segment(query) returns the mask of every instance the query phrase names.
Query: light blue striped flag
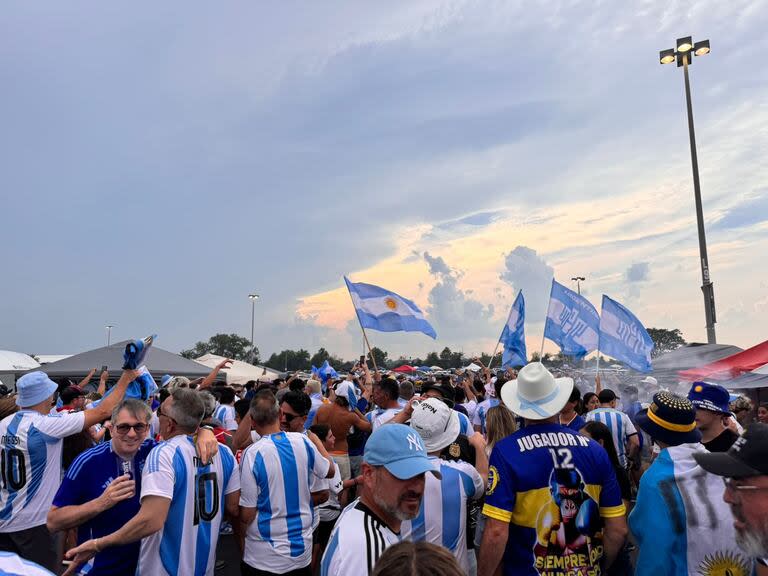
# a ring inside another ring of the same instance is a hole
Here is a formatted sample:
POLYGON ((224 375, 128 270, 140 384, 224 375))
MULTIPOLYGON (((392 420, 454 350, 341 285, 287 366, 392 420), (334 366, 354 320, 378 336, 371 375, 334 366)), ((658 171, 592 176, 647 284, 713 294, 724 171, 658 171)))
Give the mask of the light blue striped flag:
POLYGON ((524 330, 525 310, 525 301, 521 290, 520 290, 511 308, 507 322, 504 327, 501 337, 501 341, 503 346, 502 359, 502 367, 506 368, 518 366, 524 366, 527 362, 527 355, 524 330))
POLYGON ((599 351, 626 364, 635 370, 642 372, 648 372, 652 371, 651 362, 651 353, 654 347, 654 343, 644 326, 631 311, 607 296, 603 295, 600 323, 599 342, 599 351))
POLYGON ((564 355, 578 358, 582 357, 598 348, 600 318, 595 308, 587 299, 557 282, 553 278, 544 336, 558 344, 564 355))
POLYGON ((411 301, 395 293, 374 285, 362 283, 352 283, 345 276, 345 281, 353 301, 360 322, 363 327, 385 332, 405 331, 410 332, 421 332, 435 339, 437 334, 434 329, 425 318, 421 310, 411 301))

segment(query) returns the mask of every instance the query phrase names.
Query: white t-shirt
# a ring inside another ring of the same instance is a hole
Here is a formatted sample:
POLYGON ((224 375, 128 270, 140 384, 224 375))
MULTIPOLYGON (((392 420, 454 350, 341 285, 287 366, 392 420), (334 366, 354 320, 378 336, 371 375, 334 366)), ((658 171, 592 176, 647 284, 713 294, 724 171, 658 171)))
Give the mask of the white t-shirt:
POLYGON ((320 576, 345 576, 355 574, 370 574, 379 558, 386 548, 399 542, 400 536, 392 531, 386 524, 358 499, 344 509, 337 521, 322 559, 320 576))
POLYGON ((243 561, 255 569, 278 573, 299 569, 311 564, 312 532, 315 524, 310 485, 313 477, 325 478, 331 463, 323 457, 312 442, 303 433, 281 432, 264 436, 246 449, 241 458, 241 490, 240 506, 257 509, 256 517, 247 528, 243 561))
POLYGON ((15 532, 45 524, 48 511, 61 481, 62 438, 83 431, 85 412, 43 415, 31 410, 21 410, 0 421, 0 468, 2 472, 0 483, 0 533, 15 532))
POLYGON ((403 409, 397 406, 397 408, 381 409, 373 416, 372 421, 372 432, 376 430, 381 426, 389 421, 403 409))
POLYGON ((325 522, 335 520, 339 515, 341 510, 338 497, 343 489, 343 481, 340 474, 340 469, 338 465, 335 468, 334 476, 330 479, 319 480, 323 483, 323 490, 329 490, 329 496, 328 500, 318 506, 318 512, 319 520, 325 522))
POLYGON ((220 443, 219 451, 210 465, 202 466, 197 457, 194 442, 190 436, 180 435, 159 444, 148 455, 142 474, 141 499, 150 496, 160 496, 171 500, 167 518, 161 530, 142 540, 137 573, 158 576, 174 576, 178 575, 213 576, 217 543, 227 495, 240 490, 240 478, 238 468, 231 450, 220 443), (204 491, 205 497, 197 496, 204 491))
MULTIPOLYGON (((469 571, 466 528, 467 524, 467 501, 481 498, 484 492, 484 482, 477 470, 470 464, 460 461, 443 461, 439 461, 442 480, 438 480, 433 474, 427 474, 422 505, 416 519, 404 521, 401 525, 401 535, 404 540, 425 541, 444 547, 454 554, 465 573, 469 571)), ((436 457, 430 457, 434 461, 438 461, 436 457)))

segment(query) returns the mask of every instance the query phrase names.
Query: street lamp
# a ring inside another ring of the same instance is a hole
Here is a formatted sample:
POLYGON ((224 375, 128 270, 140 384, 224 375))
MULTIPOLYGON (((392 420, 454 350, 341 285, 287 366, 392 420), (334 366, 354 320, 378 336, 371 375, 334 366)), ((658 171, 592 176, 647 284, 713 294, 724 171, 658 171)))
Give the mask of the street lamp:
POLYGON ((252 303, 252 311, 251 334, 251 347, 250 360, 253 361, 254 343, 254 332, 255 310, 255 302, 260 298, 259 294, 248 294, 249 299, 252 303))
POLYGON ((693 64, 691 52, 698 57, 710 53, 710 43, 708 39, 694 43, 691 36, 677 39, 676 49, 668 49, 660 52, 659 60, 661 64, 668 64, 677 61, 677 67, 683 67, 689 131, 691 157, 695 199, 702 278, 702 290, 704 298, 705 314, 708 343, 712 344, 716 343, 715 325, 716 321, 714 293, 709 271, 706 244, 696 147, 692 108, 688 66, 693 64))
POLYGON ((112 325, 106 325, 105 327, 107 331, 107 346, 110 346, 111 342, 111 330, 116 326, 112 325))
POLYGON ((585 277, 578 276, 570 278, 572 281, 576 281, 577 285, 577 292, 580 296, 580 283, 581 281, 585 281, 585 277))

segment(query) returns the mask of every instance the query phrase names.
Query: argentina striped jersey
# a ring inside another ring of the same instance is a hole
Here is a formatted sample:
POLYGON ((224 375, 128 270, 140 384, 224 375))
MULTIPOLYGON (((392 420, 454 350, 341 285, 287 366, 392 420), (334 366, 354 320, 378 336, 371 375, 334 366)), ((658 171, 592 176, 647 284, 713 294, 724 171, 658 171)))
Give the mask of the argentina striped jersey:
POLYGON ((314 513, 310 488, 314 478, 326 478, 331 463, 323 457, 315 446, 303 433, 281 432, 264 436, 245 450, 241 460, 241 507, 256 509, 256 516, 247 529, 243 561, 254 568, 276 573, 282 573, 308 566, 311 560, 314 513))
POLYGON ((462 461, 443 461, 431 456, 430 460, 439 461, 442 479, 438 479, 432 474, 427 474, 422 503, 417 517, 412 520, 403 521, 401 525, 401 535, 404 540, 425 541, 447 548, 457 559, 465 573, 469 573, 469 562, 467 552, 467 537, 466 533, 467 519, 467 501, 480 498, 484 492, 484 481, 472 465, 462 461))
POLYGON ((637 430, 630 419, 627 414, 612 408, 599 408, 586 414, 585 421, 595 421, 600 422, 606 425, 611 433, 621 466, 625 468, 627 464, 626 443, 630 436, 637 434, 637 430))
POLYGON ((210 464, 203 466, 197 457, 194 443, 190 436, 180 435, 160 444, 151 451, 145 464, 142 476, 141 497, 158 496, 172 500, 162 530, 142 540, 137 575, 156 576, 213 576, 216 550, 222 516, 224 512, 226 496, 240 489, 237 465, 230 448, 219 444, 219 451, 210 464))
POLYGON ((84 412, 67 414, 45 415, 29 410, 21 410, 0 421, 0 533, 14 532, 46 524, 47 514, 61 479, 62 438, 82 431, 84 424, 84 412))

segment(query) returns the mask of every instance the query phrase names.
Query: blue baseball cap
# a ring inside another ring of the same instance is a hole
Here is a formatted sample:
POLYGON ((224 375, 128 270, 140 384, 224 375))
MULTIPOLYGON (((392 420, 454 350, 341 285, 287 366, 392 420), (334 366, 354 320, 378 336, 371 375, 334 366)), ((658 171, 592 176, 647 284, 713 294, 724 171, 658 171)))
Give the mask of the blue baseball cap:
POLYGON ((50 379, 47 374, 41 371, 35 371, 26 374, 20 378, 16 383, 17 395, 15 403, 20 407, 24 408, 33 406, 42 402, 54 394, 58 388, 57 384, 50 379))
POLYGON ((373 466, 383 466, 398 479, 407 480, 430 471, 439 479, 441 475, 438 468, 428 456, 420 435, 412 428, 402 424, 388 423, 375 430, 366 443, 363 461, 373 466))
POLYGON ((688 394, 688 398, 697 409, 701 409, 725 415, 731 415, 729 404, 730 402, 730 395, 727 389, 721 386, 704 382, 694 382, 688 394))

